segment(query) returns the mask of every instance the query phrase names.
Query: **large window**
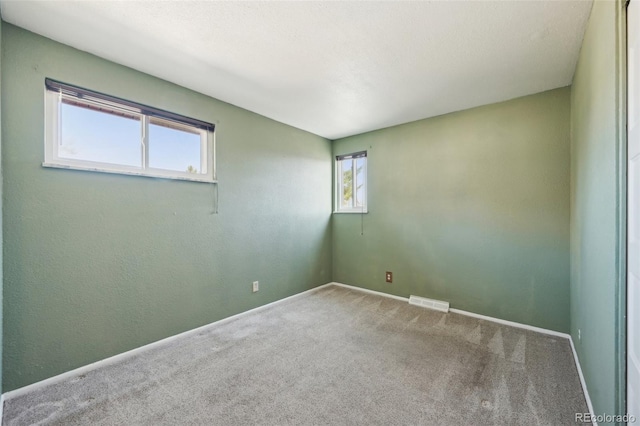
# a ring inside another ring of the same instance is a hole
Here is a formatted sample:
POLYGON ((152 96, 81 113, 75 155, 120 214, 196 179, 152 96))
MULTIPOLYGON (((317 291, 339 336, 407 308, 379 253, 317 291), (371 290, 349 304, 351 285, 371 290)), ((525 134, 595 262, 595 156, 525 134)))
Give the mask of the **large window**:
POLYGON ((367 213, 367 153, 365 151, 344 155, 336 156, 336 212, 357 213, 367 213))
POLYGON ((206 182, 215 182, 214 159, 214 126, 208 123, 110 96, 46 79, 46 107, 45 166, 188 180, 206 182))

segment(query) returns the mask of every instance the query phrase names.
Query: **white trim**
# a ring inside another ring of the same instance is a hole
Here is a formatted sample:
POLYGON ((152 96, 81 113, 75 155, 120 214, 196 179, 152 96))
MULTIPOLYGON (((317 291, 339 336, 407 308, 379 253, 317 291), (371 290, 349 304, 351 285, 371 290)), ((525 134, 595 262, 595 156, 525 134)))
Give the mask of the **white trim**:
POLYGON ((409 299, 407 298, 390 294, 376 291, 360 287, 353 286, 336 282, 332 282, 333 285, 362 292, 376 295, 403 301, 408 303, 409 299))
POLYGON ((334 190, 334 200, 335 204, 333 213, 358 213, 362 214, 368 212, 368 189, 367 166, 368 161, 367 159, 366 150, 364 157, 360 157, 354 158, 350 157, 346 158, 335 159, 334 190), (352 196, 355 205, 356 194, 357 178, 355 166, 356 162, 359 158, 364 158, 363 170, 362 171, 364 179, 364 196, 363 205, 359 208, 355 206, 354 207, 340 208, 342 199, 341 193, 341 189, 343 185, 342 161, 352 161, 351 167, 352 171, 352 196))
MULTIPOLYGON (((450 307, 449 312, 472 317, 505 325, 563 338, 568 339, 572 350, 575 364, 579 377, 583 392, 590 413, 594 419, 595 414, 579 360, 571 335, 551 330, 497 318, 474 313, 450 307)), ((408 298, 393 295, 386 293, 371 290, 335 282, 329 284, 338 286, 363 292, 408 302, 408 298)), ((597 426, 597 424, 594 420, 594 425, 597 426)))
POLYGON ((211 327, 223 324, 248 314, 257 312, 280 303, 306 294, 311 293, 332 285, 334 283, 328 283, 269 303, 199 327, 171 336, 95 362, 25 386, 2 394, 3 400, 7 401, 36 390, 89 372, 98 368, 110 365, 143 352, 166 344, 174 340, 198 333, 211 327))
MULTIPOLYGON (((151 343, 75 369, 0 395, 0 426, 2 422, 2 410, 4 402, 36 390, 88 372, 101 367, 107 366, 150 349, 163 345, 171 341, 197 333, 211 327, 225 323, 250 313, 254 313, 288 300, 331 286, 336 286, 405 302, 409 302, 408 298, 336 282, 331 282, 276 301, 234 315, 151 343)), ((589 411, 595 417, 593 408, 581 367, 571 336, 568 334, 487 316, 456 309, 450 309, 450 313, 455 313, 532 331, 564 338, 569 340, 578 374, 589 411)))
POLYGON ((528 330, 544 334, 570 339, 570 335, 569 334, 543 328, 533 326, 521 323, 510 321, 497 318, 474 313, 458 309, 452 308, 451 307, 450 312, 485 320, 509 326, 528 330))
POLYGON ((137 171, 117 170, 113 170, 97 167, 79 166, 54 163, 43 162, 42 166, 46 168, 53 168, 74 170, 95 172, 124 175, 133 176, 138 176, 155 178, 177 180, 206 183, 217 183, 217 181, 206 178, 199 178, 182 176, 147 172, 141 170, 137 171))
MULTIPOLYGON (((568 334, 529 325, 496 318, 453 308, 449 308, 449 312, 485 320, 505 325, 529 330, 545 334, 553 335, 559 337, 570 339, 570 335, 568 334)), ((390 298, 402 301, 409 302, 409 298, 403 297, 359 287, 334 282, 329 284, 331 284, 342 287, 376 295, 390 298)))
MULTIPOLYGON (((567 338, 569 339, 576 367, 578 371, 579 377, 588 408, 589 412, 593 418, 591 419, 595 419, 595 414, 591 400, 588 392, 586 383, 575 347, 571 335, 567 338)), ((593 425, 598 426, 598 423, 594 420, 593 421, 593 425)))
POLYGON ((175 121, 160 117, 151 118, 148 114, 138 111, 132 111, 122 105, 117 104, 98 102, 84 98, 82 102, 102 107, 120 111, 125 110, 129 114, 136 116, 140 123, 140 164, 136 166, 114 163, 106 163, 98 161, 60 157, 59 148, 62 139, 61 130, 61 116, 60 107, 63 99, 72 99, 77 101, 78 97, 45 88, 45 128, 44 149, 45 157, 42 165, 46 167, 128 175, 211 183, 215 183, 215 161, 213 131, 204 130, 187 123, 175 121), (200 136, 200 150, 199 173, 191 173, 187 171, 169 170, 149 167, 149 128, 150 124, 161 126, 169 122, 180 128, 200 136))
POLYGON ((369 212, 366 210, 363 211, 359 210, 343 210, 339 211, 333 211, 333 214, 366 214, 369 212))

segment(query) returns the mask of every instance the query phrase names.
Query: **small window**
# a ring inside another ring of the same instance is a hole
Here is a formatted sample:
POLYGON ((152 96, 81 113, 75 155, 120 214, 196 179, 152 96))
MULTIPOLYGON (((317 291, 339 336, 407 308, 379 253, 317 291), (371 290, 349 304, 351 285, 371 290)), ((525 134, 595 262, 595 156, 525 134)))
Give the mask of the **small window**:
POLYGON ((339 212, 367 213, 367 151, 344 155, 336 156, 336 211, 339 212))
POLYGON ((207 182, 215 182, 214 159, 214 126, 208 123, 110 96, 46 79, 46 106, 45 167, 65 168, 207 182))

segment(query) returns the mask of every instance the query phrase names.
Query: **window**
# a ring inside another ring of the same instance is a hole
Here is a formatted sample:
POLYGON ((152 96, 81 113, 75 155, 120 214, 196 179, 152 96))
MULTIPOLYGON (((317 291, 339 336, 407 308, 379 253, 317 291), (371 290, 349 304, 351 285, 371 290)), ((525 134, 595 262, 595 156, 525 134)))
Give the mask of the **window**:
POLYGON ((45 159, 43 166, 197 181, 206 182, 215 182, 214 139, 214 126, 208 123, 110 96, 46 79, 46 116, 45 159))
POLYGON ((367 153, 365 151, 344 155, 336 156, 336 212, 344 212, 367 213, 367 153))

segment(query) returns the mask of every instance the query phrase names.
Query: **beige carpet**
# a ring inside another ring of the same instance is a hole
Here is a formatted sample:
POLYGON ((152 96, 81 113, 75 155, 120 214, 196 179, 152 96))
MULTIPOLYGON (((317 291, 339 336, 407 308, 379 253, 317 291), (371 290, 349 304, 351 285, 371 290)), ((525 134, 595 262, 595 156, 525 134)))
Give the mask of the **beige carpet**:
POLYGON ((213 325, 198 334, 181 338, 124 361, 4 402, 4 425, 50 424, 69 425, 239 425, 256 424, 279 425, 573 425, 574 413, 587 410, 568 340, 453 314, 431 311, 391 299, 331 286, 219 325, 213 325))

